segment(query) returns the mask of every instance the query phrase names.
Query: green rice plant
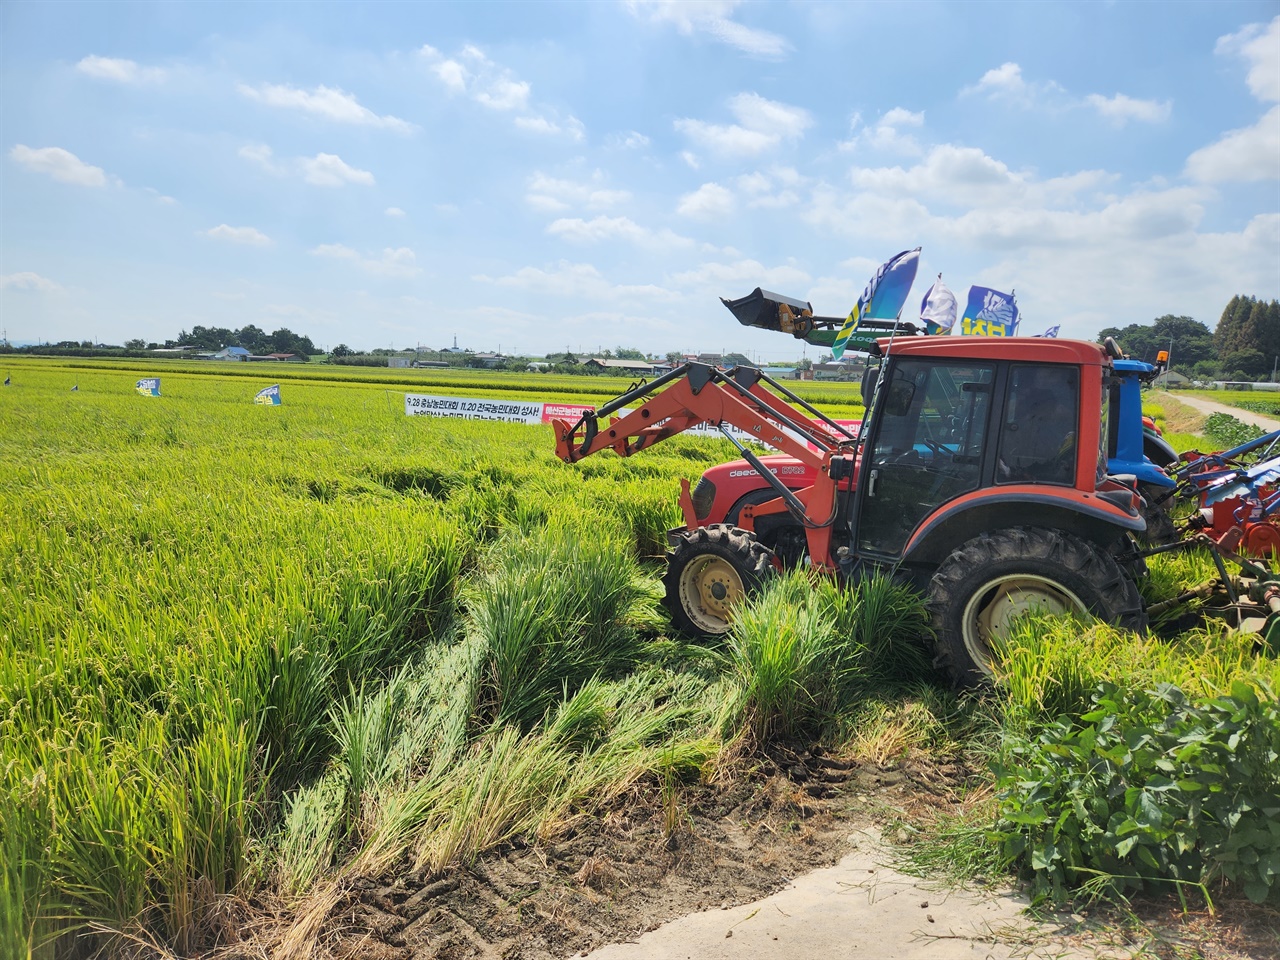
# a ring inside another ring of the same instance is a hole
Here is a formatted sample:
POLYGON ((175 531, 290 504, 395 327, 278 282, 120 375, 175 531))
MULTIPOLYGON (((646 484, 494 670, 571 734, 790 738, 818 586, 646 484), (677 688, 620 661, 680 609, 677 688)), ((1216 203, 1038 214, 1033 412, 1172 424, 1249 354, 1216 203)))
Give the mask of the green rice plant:
POLYGON ((837 632, 860 647, 858 658, 862 671, 870 684, 902 683, 913 684, 933 673, 928 618, 920 595, 905 584, 883 575, 873 575, 858 582, 854 588, 841 596, 837 605, 837 632))
POLYGON ((1280 660, 1257 650, 1254 635, 1232 632, 1222 625, 1212 625, 1188 632, 1172 640, 1134 634, 1103 623, 1082 624, 1069 617, 1034 617, 1021 620, 999 650, 994 664, 996 681, 1006 709, 1006 722, 1015 727, 1064 715, 1078 716, 1088 705, 1100 682, 1151 689, 1162 684, 1177 686, 1193 697, 1225 696, 1236 683, 1258 679, 1272 686, 1280 675, 1280 660))
POLYGON ((655 607, 652 591, 643 586, 635 562, 617 539, 581 524, 547 528, 537 540, 509 537, 496 544, 490 554, 502 561, 478 578, 466 593, 467 628, 486 652, 487 662, 482 684, 478 718, 514 722, 523 729, 530 729, 557 699, 572 694, 594 675, 612 676, 636 662, 640 638, 635 626, 637 617, 652 618, 643 608, 655 607))

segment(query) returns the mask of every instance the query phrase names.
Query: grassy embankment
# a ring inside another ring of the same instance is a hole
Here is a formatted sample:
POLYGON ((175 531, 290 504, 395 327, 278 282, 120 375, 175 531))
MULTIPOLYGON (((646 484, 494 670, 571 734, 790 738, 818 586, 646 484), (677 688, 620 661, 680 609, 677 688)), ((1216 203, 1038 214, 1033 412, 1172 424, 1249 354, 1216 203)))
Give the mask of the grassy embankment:
MULTIPOLYGON (((1031 717, 1080 713, 1094 680, 1135 688, 1180 681, 1193 698, 1276 684, 1275 660, 1211 632, 1169 647, 1099 629, 1041 625, 1012 654, 1004 694, 967 702, 929 683, 918 603, 883 582, 855 594, 783 579, 748 612, 727 644, 708 650, 672 640, 654 588, 664 529, 678 522, 676 479, 734 455, 727 443, 680 437, 629 462, 602 455, 569 469, 552 458, 549 429, 409 418, 387 391, 406 385, 342 369, 339 379, 286 379, 282 368, 217 375, 200 370, 27 360, 12 365, 15 383, 1 393, 0 548, 0 933, 6 955, 68 956, 134 938, 186 952, 225 936, 229 902, 259 890, 300 904, 290 944, 303 947, 344 881, 405 861, 435 871, 511 837, 551 838, 645 777, 676 785, 686 778, 732 773, 733 759, 774 738, 815 739, 878 759, 942 750, 980 755, 1035 729, 1031 717), (250 405, 255 389, 276 379, 286 384, 284 407, 250 405), (165 397, 138 398, 132 380, 161 372, 165 397), (1075 655, 1055 658, 1034 645, 1055 629, 1075 655)), ((480 391, 470 380, 422 380, 412 392, 480 391)))

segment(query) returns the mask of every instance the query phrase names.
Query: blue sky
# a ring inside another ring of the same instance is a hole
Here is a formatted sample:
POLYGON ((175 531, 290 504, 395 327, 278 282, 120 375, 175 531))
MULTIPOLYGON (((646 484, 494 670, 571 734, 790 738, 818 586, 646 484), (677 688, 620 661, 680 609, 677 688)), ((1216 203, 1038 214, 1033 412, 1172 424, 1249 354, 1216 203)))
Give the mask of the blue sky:
POLYGON ((1062 336, 1093 337, 1099 328, 1184 313, 1213 326, 1234 293, 1280 298, 1280 20, 1276 3, 661 3, 205 4, 7 3, 0 5, 0 318, 11 340, 163 340, 195 325, 289 327, 328 347, 459 346, 536 353, 627 346, 649 351, 740 350, 768 359, 800 355, 790 337, 742 329, 718 301, 760 286, 811 301, 819 314, 846 314, 878 264, 904 248, 924 247, 910 313, 938 271, 962 299, 970 283, 1016 290, 1027 334, 1060 323, 1062 336))

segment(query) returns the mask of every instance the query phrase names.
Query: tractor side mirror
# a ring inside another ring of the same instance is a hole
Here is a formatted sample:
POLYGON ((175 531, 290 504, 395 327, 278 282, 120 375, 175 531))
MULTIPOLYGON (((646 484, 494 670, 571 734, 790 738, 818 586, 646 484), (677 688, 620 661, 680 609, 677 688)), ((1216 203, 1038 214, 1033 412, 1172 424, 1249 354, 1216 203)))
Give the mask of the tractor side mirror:
POLYGON ((905 416, 910 410, 915 391, 915 385, 910 380, 896 380, 890 384, 885 402, 884 411, 886 415, 896 417, 905 416))
POLYGON ((880 368, 878 364, 868 363, 863 372, 861 383, 861 395, 863 404, 868 412, 871 408, 875 386, 879 373, 880 368))

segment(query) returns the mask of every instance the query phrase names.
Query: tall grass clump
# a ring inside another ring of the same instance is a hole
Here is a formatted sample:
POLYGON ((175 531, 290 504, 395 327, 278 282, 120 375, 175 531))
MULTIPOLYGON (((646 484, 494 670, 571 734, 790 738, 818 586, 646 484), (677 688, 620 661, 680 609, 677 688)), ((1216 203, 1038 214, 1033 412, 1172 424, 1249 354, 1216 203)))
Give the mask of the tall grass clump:
POLYGON ((913 671, 917 681, 924 669, 925 614, 913 591, 885 577, 872 577, 845 591, 831 580, 796 571, 774 580, 735 617, 724 654, 737 691, 727 717, 757 745, 776 740, 814 739, 830 731, 870 687, 913 671))
POLYGON ((655 622, 657 597, 621 539, 583 523, 549 526, 537 537, 506 537, 489 552, 494 563, 471 583, 465 592, 466 631, 483 652, 484 665, 476 713, 477 721, 513 722, 522 729, 530 729, 558 699, 569 696, 594 676, 614 676, 634 664, 640 649, 639 625, 655 622))

